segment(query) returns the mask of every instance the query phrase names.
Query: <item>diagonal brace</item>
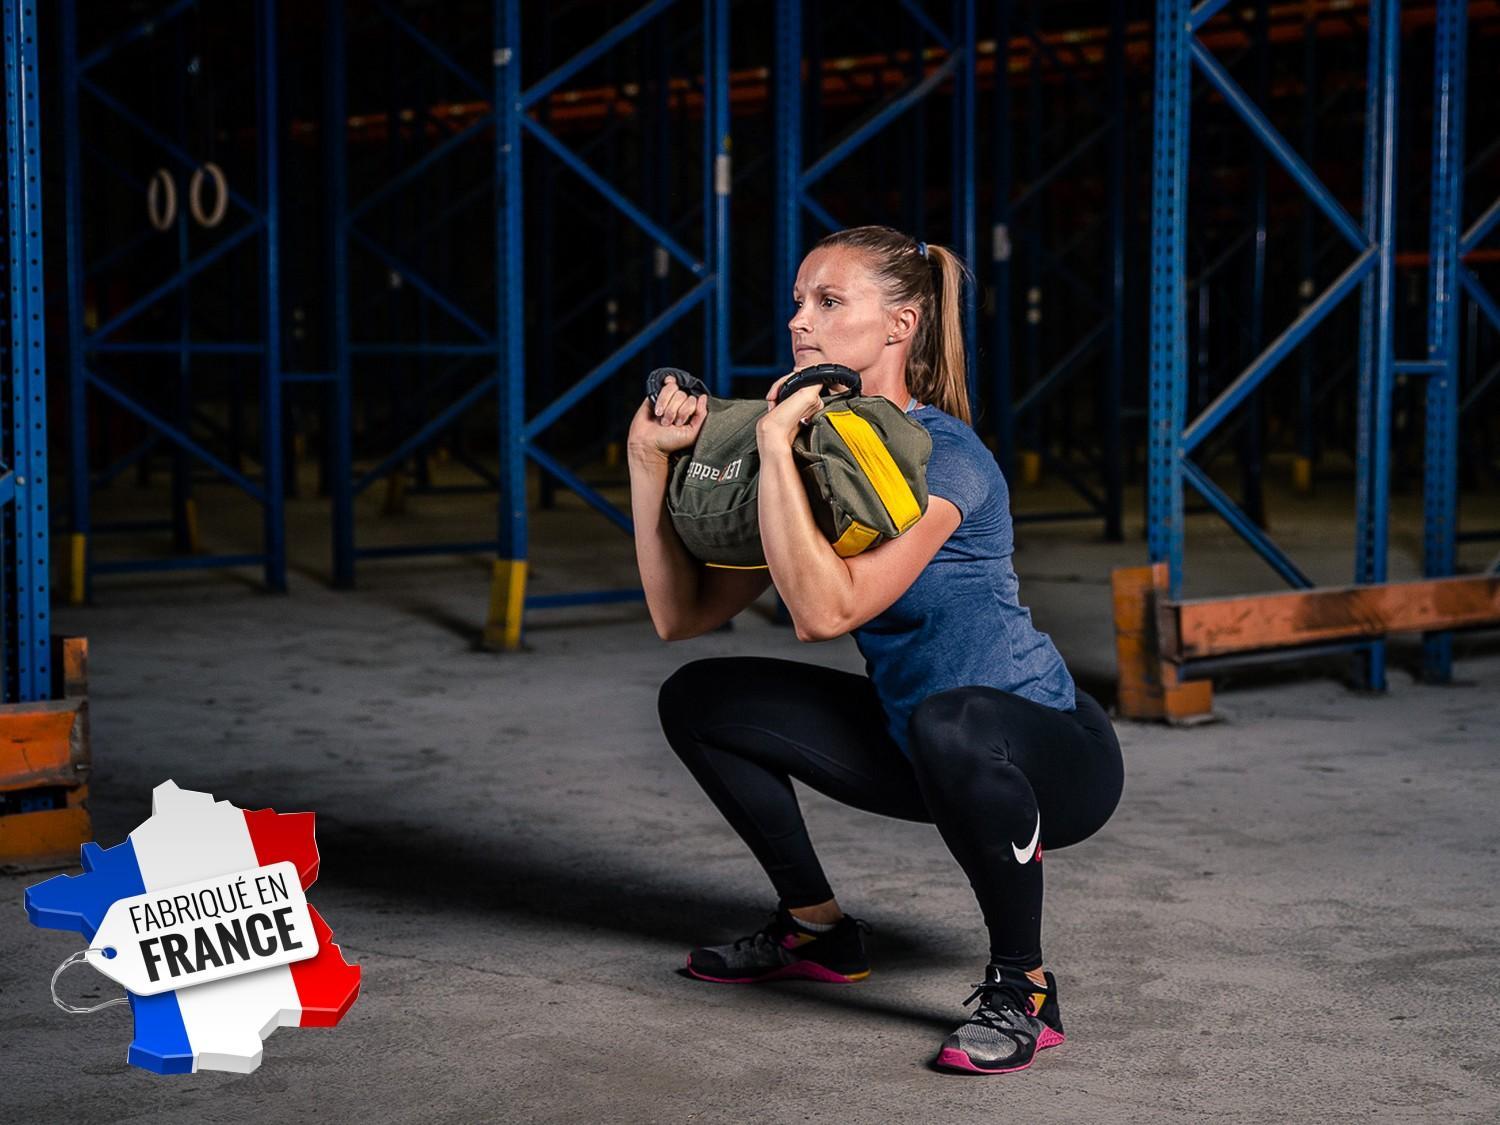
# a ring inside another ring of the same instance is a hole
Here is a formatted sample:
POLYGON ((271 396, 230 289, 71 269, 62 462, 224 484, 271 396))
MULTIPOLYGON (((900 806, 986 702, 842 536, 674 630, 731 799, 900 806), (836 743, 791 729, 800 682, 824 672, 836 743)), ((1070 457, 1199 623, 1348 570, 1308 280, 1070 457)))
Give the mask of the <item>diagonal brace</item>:
POLYGON ((1359 283, 1379 261, 1375 247, 1367 249, 1258 356, 1187 428, 1182 435, 1182 452, 1186 454, 1198 446, 1218 424, 1249 396, 1264 379, 1359 283))
POLYGON ((207 464, 262 504, 266 503, 266 494, 259 486, 235 470, 185 433, 175 427, 92 371, 85 371, 85 378, 90 385, 186 452, 207 464))
POLYGON ((1260 109, 1231 78, 1228 73, 1201 41, 1194 37, 1191 41, 1192 56, 1207 80, 1221 95, 1272 155, 1356 250, 1364 250, 1370 243, 1361 228, 1304 161, 1286 141, 1260 109))
POLYGON ((523 437, 528 443, 552 424, 582 398, 610 376, 704 299, 717 283, 712 277, 701 282, 641 329, 629 340, 523 426, 523 437))

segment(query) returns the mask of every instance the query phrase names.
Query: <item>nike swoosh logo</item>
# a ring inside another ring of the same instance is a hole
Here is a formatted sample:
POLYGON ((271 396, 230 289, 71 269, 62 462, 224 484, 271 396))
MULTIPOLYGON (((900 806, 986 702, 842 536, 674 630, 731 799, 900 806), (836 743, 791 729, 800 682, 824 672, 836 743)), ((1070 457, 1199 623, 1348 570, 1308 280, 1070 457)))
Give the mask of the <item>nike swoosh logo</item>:
POLYGON ((1018 863, 1025 864, 1031 860, 1038 844, 1040 831, 1040 817, 1038 811, 1036 827, 1030 842, 1023 850, 1012 843, 1013 852, 1018 863))

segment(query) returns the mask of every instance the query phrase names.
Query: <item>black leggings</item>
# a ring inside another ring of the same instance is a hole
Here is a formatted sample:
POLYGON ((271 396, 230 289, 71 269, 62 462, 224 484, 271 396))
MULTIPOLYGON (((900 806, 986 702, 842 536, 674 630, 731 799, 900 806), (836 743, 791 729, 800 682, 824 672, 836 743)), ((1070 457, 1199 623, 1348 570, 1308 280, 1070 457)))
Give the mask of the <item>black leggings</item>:
POLYGON ((885 730, 885 715, 870 681, 863 676, 791 661, 746 657, 699 660, 683 667, 664 683, 658 700, 664 733, 677 754, 767 872, 785 907, 809 906, 834 897, 806 830, 790 779, 858 809, 905 820, 934 824, 971 882, 989 931, 991 962, 1025 970, 1041 965, 1042 854, 1082 841, 1104 825, 1119 801, 1124 778, 1120 748, 1107 715, 1096 701, 1079 689, 1076 711, 1063 712, 990 687, 965 687, 932 695, 917 708, 910 721, 910 761, 885 730))

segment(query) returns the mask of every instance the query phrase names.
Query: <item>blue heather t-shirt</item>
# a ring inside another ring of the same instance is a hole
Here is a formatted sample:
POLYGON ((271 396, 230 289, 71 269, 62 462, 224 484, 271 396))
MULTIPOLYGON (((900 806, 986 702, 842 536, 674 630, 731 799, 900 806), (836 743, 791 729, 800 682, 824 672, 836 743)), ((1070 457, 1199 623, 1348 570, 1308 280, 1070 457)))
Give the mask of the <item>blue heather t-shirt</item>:
POLYGON ((1007 483, 992 455, 966 423, 932 406, 922 406, 910 413, 932 436, 932 450, 925 477, 929 494, 953 502, 963 517, 958 527, 898 601, 852 634, 886 712, 890 735, 909 757, 907 724, 915 707, 933 693, 962 686, 991 686, 1059 710, 1075 708, 1074 682, 1051 638, 1033 625, 1029 611, 1019 603, 1018 580, 1011 563, 1014 544, 1007 483))

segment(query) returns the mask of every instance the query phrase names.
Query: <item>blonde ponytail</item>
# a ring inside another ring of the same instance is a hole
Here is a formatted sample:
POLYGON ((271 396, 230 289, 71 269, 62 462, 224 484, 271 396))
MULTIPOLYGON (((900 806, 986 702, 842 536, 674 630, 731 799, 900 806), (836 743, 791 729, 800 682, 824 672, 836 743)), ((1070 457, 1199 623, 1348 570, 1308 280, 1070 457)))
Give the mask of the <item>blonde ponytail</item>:
POLYGON ((967 272, 961 260, 945 247, 927 244, 927 254, 934 264, 935 284, 934 303, 934 332, 929 335, 932 353, 929 360, 932 384, 929 397, 917 396, 972 426, 973 422, 968 395, 966 353, 962 322, 962 289, 967 272))

